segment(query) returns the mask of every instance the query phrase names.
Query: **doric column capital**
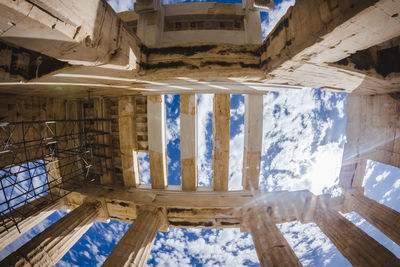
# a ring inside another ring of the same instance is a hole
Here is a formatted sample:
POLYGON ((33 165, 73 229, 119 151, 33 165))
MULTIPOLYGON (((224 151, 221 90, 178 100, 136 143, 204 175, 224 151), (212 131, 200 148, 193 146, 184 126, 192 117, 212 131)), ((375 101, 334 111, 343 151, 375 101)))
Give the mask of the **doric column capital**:
POLYGON ((144 213, 153 213, 158 217, 159 217, 161 221, 161 225, 159 230, 163 232, 167 232, 168 230, 169 224, 166 209, 149 206, 139 206, 137 209, 137 214, 138 216, 144 213))
POLYGON ((100 199, 96 198, 88 197, 84 199, 84 203, 88 203, 87 204, 97 208, 99 209, 99 213, 97 219, 97 220, 105 222, 106 221, 111 218, 110 217, 107 207, 106 202, 104 198, 100 199))

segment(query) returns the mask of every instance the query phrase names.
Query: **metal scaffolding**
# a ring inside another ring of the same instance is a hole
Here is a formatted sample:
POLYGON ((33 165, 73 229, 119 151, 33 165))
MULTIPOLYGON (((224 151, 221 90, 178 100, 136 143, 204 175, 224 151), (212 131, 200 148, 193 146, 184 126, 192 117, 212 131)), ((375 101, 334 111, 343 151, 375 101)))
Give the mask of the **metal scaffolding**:
POLYGON ((97 119, 39 121, 23 122, 0 123, 0 233, 6 231, 12 227, 17 227, 20 222, 33 214, 43 206, 54 202, 71 192, 74 188, 98 179, 101 175, 109 170, 110 166, 104 166, 107 158, 106 150, 107 146, 104 141, 109 133, 104 131, 104 124, 108 119, 97 118, 97 119), (33 201, 39 198, 46 201, 33 201))

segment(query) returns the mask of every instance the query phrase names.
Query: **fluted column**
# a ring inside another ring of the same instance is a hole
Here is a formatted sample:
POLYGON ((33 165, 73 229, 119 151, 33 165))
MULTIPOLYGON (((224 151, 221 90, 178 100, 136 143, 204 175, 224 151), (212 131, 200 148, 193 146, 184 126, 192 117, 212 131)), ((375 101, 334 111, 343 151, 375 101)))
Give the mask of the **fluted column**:
POLYGON ((332 242, 337 248, 343 256, 347 258, 352 265, 357 266, 399 266, 400 260, 387 249, 344 217, 337 212, 330 209, 320 203, 317 203, 314 215, 314 221, 324 233, 332 242))
POLYGON ((122 238, 106 260, 103 265, 104 267, 127 266, 145 266, 157 233, 164 220, 160 211, 158 210, 141 210, 139 213, 135 221, 122 238))
POLYGON ((297 257, 290 246, 287 242, 274 222, 272 216, 272 211, 269 207, 267 210, 262 208, 253 208, 244 215, 244 221, 243 223, 249 227, 260 263, 261 266, 302 266, 297 257))
POLYGON ((363 193, 358 191, 353 191, 346 194, 348 203, 352 209, 387 236, 393 241, 399 245, 400 245, 400 213, 363 195, 363 193))
POLYGON ((22 235, 28 231, 50 215, 61 206, 61 201, 57 201, 53 203, 43 197, 41 197, 26 204, 14 210, 10 213, 3 216, 0 220, 4 225, 0 227, 0 250, 1 250, 13 242, 22 235), (10 218, 14 218, 18 223, 18 228, 13 225, 13 220, 10 218), (22 218, 27 214, 31 215, 27 218, 22 218), (35 208, 35 211, 31 213, 29 211, 35 208), (6 230, 6 226, 11 227, 6 230))
POLYGON ((0 264, 0 266, 53 266, 59 261, 90 227, 99 215, 101 206, 99 202, 94 203, 86 203, 75 209, 35 237, 27 243, 4 259, 0 264))

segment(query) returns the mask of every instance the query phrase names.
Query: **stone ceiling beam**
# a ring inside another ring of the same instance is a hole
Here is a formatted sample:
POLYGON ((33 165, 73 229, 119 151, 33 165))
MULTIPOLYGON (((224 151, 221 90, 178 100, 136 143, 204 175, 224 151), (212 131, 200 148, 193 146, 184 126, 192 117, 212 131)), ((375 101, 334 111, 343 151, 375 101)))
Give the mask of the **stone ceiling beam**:
POLYGON ((165 189, 168 184, 168 179, 166 141, 166 137, 165 133, 166 129, 165 120, 166 122, 165 106, 164 95, 159 95, 157 96, 151 96, 147 97, 148 140, 149 153, 150 175, 152 187, 154 189, 165 189))
MULTIPOLYGON (((74 192, 66 196, 65 205, 71 208, 79 206, 87 199, 100 201, 104 204, 111 219, 130 222, 134 221, 137 215, 137 209, 143 206, 148 206, 165 209, 168 220, 172 227, 207 228, 223 228, 240 227, 244 233, 250 230, 241 224, 242 211, 255 206, 266 207, 270 206, 273 211, 271 215, 276 224, 298 220, 302 220, 306 223, 310 222, 308 214, 308 199, 313 195, 307 190, 288 192, 289 191, 265 192, 257 190, 251 191, 230 191, 226 192, 204 191, 211 188, 198 187, 196 191, 181 191, 181 187, 169 186, 163 190, 130 188, 114 185, 112 187, 95 184, 88 184, 80 188, 73 188, 74 192)), ((351 211, 344 204, 344 198, 339 198, 330 199, 329 205, 333 209, 346 213, 351 211)))
POLYGON ((138 151, 136 126, 135 107, 136 103, 135 98, 131 96, 121 96, 119 99, 118 106, 119 114, 118 118, 119 124, 119 140, 120 146, 123 176, 123 182, 125 186, 134 187, 140 184, 140 176, 138 160, 138 151))
POLYGON ((245 190, 257 190, 259 183, 260 166, 261 160, 263 125, 263 95, 245 95, 245 104, 244 141, 243 164, 243 168, 242 185, 245 190))
POLYGON ((229 161, 230 133, 230 94, 214 94, 213 119, 213 152, 212 156, 213 172, 213 189, 216 191, 228 191, 229 161))
MULTIPOLYGON (((280 208, 275 208, 276 214, 287 215, 291 213, 290 209, 295 208, 297 211, 302 209, 301 205, 311 194, 308 190, 296 191, 292 192, 284 191, 275 192, 251 191, 244 190, 238 191, 205 191, 200 187, 195 191, 181 191, 181 189, 170 186, 163 190, 134 188, 128 188, 115 185, 111 187, 102 185, 88 184, 80 188, 70 188, 82 197, 102 198, 113 201, 117 203, 123 202, 141 206, 145 205, 164 208, 201 209, 238 209, 251 205, 270 205, 280 206, 280 208), (285 203, 294 203, 287 206, 284 206, 285 203)), ((332 206, 336 206, 341 200, 337 199, 332 202, 332 206)), ((300 216, 299 212, 296 216, 300 216)))
POLYGON ((137 69, 137 64, 140 60, 140 41, 128 32, 121 20, 105 0, 92 0, 84 1, 74 0, 68 1, 52 0, 48 1, 38 0, 31 1, 25 0, 15 1, 1 0, 0 5, 0 37, 3 41, 67 62, 72 65, 101 66, 105 68, 124 70, 130 70, 137 69))
POLYGON ((391 39, 400 35, 400 20, 398 15, 400 11, 400 5, 399 1, 381 0, 351 0, 347 1, 305 0, 298 0, 281 19, 266 39, 261 49, 261 65, 267 74, 268 81, 272 83, 284 83, 329 89, 346 90, 350 92, 360 87, 373 88, 374 84, 387 89, 400 84, 394 85, 387 81, 370 77, 365 73, 338 68, 329 64, 345 58, 359 50, 363 50, 391 39))
POLYGON ((181 159, 182 187, 183 190, 196 190, 198 181, 197 172, 197 103, 197 98, 195 94, 191 94, 189 95, 180 95, 180 122, 182 126, 180 129, 180 137, 181 159))

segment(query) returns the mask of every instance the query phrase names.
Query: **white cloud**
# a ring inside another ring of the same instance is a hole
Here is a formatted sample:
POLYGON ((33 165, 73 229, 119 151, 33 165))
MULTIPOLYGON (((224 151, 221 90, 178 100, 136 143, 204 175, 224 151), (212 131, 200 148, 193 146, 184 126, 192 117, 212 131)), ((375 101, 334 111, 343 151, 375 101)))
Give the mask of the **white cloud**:
POLYGON ((175 141, 179 138, 180 138, 180 120, 179 116, 175 119, 167 119, 166 124, 166 138, 167 144, 168 144, 175 141))
POLYGON ((384 172, 377 176, 376 177, 375 179, 377 183, 376 183, 372 186, 375 187, 381 182, 387 178, 390 174, 390 171, 384 171, 384 172))
POLYGON ((339 143, 330 143, 324 146, 320 146, 316 152, 312 154, 312 163, 306 174, 302 176, 301 180, 310 185, 310 191, 316 194, 329 193, 324 191, 325 190, 335 187, 338 183, 338 175, 340 171, 342 159, 342 149, 339 145, 339 143))
POLYGON ((150 171, 149 158, 148 153, 143 152, 139 152, 138 154, 139 166, 141 183, 144 184, 150 184, 151 182, 150 171))
POLYGON ((210 152, 209 148, 207 144, 212 138, 212 133, 207 130, 207 127, 211 124, 212 120, 213 104, 213 94, 203 94, 198 96, 198 181, 199 185, 210 186, 212 185, 212 160, 207 156, 210 152))
POLYGON ((161 234, 157 239, 153 247, 152 254, 157 266, 191 266, 196 265, 209 266, 213 266, 217 265, 222 266, 242 266, 248 261, 254 264, 258 262, 258 260, 253 245, 252 239, 250 235, 241 233, 239 229, 215 229, 211 230, 189 229, 184 229, 170 228, 169 232, 161 234))
POLYGON ((240 101, 238 108, 230 110, 231 121, 238 120, 239 118, 244 116, 245 108, 245 103, 242 101, 240 101))
POLYGON ((264 21, 261 22, 263 38, 264 40, 273 29, 283 15, 285 14, 289 7, 294 5, 295 4, 295 0, 284 0, 279 4, 274 6, 274 7, 273 11, 269 12, 268 15, 268 19, 264 21))
POLYGON ((104 262, 105 261, 107 257, 103 255, 95 255, 95 258, 97 262, 97 265, 96 266, 100 267, 104 262))
POLYGON ((82 254, 89 259, 91 259, 91 257, 88 251, 82 251, 81 254, 82 254))
POLYGON ((172 103, 174 99, 174 95, 165 95, 165 101, 170 104, 172 104, 172 103))
POLYGON ((241 184, 242 179, 243 161, 244 139, 244 128, 243 123, 240 128, 240 132, 231 138, 230 142, 229 161, 229 178, 228 182, 229 190, 242 190, 242 182, 241 184))
POLYGON ((382 203, 386 202, 391 201, 393 195, 397 195, 395 193, 400 187, 400 180, 396 180, 398 181, 395 181, 391 189, 386 192, 382 197, 382 199, 378 202, 382 203))
POLYGON ((340 118, 344 118, 345 113, 344 115, 345 108, 344 105, 345 104, 345 100, 341 100, 343 101, 338 101, 337 105, 336 105, 338 112, 340 118))
POLYGON ((297 190, 308 189, 316 194, 332 192, 337 186, 338 176, 341 164, 342 150, 341 138, 335 142, 324 142, 325 138, 332 131, 333 121, 328 118, 323 120, 319 117, 322 109, 329 111, 330 107, 326 105, 331 98, 333 92, 321 92, 322 96, 318 97, 315 90, 309 89, 304 89, 300 91, 289 90, 278 93, 270 93, 264 97, 264 126, 261 174, 260 183, 262 188, 266 190, 297 190))
POLYGON ((370 178, 371 178, 377 164, 376 163, 376 162, 369 160, 367 162, 365 174, 363 182, 363 187, 365 187, 365 185, 370 178))
POLYGON ((133 10, 133 6, 135 2, 135 0, 107 0, 107 1, 116 12, 120 12, 124 11, 133 10))
POLYGON ((230 133, 230 139, 229 162, 229 175, 228 184, 229 190, 242 190, 242 178, 243 162, 244 140, 244 115, 245 109, 244 96, 235 95, 231 95, 231 103, 234 96, 239 102, 237 108, 231 108, 230 113, 230 118, 231 128, 234 127, 239 130, 238 132, 234 131, 230 133))
POLYGON ((394 183, 393 188, 395 189, 399 189, 400 187, 400 180, 398 180, 394 183))

